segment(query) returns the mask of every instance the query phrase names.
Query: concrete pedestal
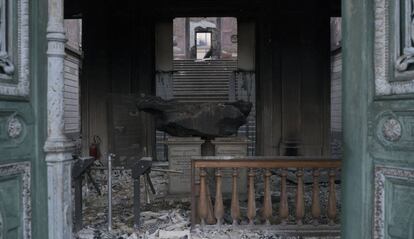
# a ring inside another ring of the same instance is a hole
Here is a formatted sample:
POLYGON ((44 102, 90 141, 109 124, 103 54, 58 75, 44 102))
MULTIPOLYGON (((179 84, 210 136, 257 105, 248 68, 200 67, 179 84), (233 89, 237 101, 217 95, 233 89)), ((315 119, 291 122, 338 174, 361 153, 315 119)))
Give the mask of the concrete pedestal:
POLYGON ((179 174, 169 173, 169 194, 184 194, 189 195, 191 192, 191 156, 201 156, 201 145, 204 141, 197 137, 169 137, 166 143, 168 147, 169 168, 172 170, 182 171, 184 174, 179 174))

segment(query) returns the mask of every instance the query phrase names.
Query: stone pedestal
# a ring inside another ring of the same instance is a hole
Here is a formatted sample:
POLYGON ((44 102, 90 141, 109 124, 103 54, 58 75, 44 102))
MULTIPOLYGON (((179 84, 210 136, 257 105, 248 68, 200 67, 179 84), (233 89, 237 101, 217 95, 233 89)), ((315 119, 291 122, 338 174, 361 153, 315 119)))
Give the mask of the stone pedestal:
POLYGON ((197 137, 169 137, 166 143, 168 147, 169 168, 172 170, 182 171, 184 174, 179 174, 169 173, 169 194, 191 194, 191 156, 201 156, 201 145, 204 141, 197 137))
MULTIPOLYGON (((212 142, 215 146, 215 156, 247 156, 248 145, 249 141, 244 137, 226 137, 224 138, 217 138, 212 142)), ((226 169, 222 171, 223 175, 222 188, 224 196, 231 195, 232 187, 232 175, 233 169, 226 169)), ((242 168, 239 172, 238 188, 240 196, 246 195, 247 189, 247 170, 242 168)))

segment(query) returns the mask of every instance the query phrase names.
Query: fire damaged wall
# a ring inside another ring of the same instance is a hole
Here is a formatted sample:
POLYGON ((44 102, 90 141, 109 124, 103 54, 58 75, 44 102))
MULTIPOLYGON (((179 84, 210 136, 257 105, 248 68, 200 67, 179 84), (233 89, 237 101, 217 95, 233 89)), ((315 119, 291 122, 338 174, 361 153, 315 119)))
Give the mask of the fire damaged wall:
MULTIPOLYGON (((329 155, 329 122, 330 88, 329 75, 330 61, 329 48, 330 44, 329 25, 330 9, 325 7, 325 1, 303 1, 299 4, 268 1, 224 1, 175 1, 171 3, 164 1, 154 1, 145 7, 136 1, 125 1, 122 5, 112 1, 86 1, 83 5, 84 35, 83 45, 85 55, 82 84, 82 132, 85 152, 93 135, 99 135, 102 140, 100 147, 102 155, 113 149, 113 131, 116 125, 111 121, 111 100, 115 96, 123 97, 129 95, 155 94, 155 23, 164 19, 176 17, 213 16, 228 16, 235 17, 240 21, 253 22, 256 30, 254 67, 256 76, 257 155, 329 155)), ((133 132, 141 153, 153 156, 155 144, 155 132, 152 118, 144 113, 132 112, 136 116, 139 129, 133 132)))
POLYGON ((273 9, 270 5, 263 8, 261 13, 257 20, 257 68, 257 147, 258 155, 329 155, 329 150, 329 61, 330 57, 329 52, 330 41, 329 32, 329 20, 330 12, 328 8, 322 6, 323 1, 307 1, 300 5, 286 2, 280 4, 273 9))
POLYGON ((128 98, 135 97, 145 94, 153 94, 154 88, 154 20, 143 16, 143 9, 131 1, 126 4, 117 4, 113 2, 99 2, 99 12, 96 8, 98 1, 88 1, 84 6, 84 52, 85 56, 84 65, 84 76, 82 80, 83 99, 82 103, 84 152, 86 153, 93 136, 98 135, 102 140, 99 147, 101 155, 105 156, 107 152, 113 152, 119 149, 151 155, 154 147, 154 140, 155 136, 152 132, 152 120, 149 115, 135 111, 131 111, 129 106, 121 107, 119 103, 128 98), (133 115, 137 127, 132 128, 122 124, 118 119, 119 114, 133 115), (126 134, 114 136, 120 131, 120 126, 126 134), (137 141, 130 145, 133 148, 127 149, 133 140, 137 141))

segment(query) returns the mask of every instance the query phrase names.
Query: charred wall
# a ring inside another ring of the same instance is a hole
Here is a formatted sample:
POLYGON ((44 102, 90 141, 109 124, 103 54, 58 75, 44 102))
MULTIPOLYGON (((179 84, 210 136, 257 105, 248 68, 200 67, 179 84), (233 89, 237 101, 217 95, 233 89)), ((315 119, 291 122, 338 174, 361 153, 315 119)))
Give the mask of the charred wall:
POLYGON ((84 52, 85 56, 84 67, 84 74, 82 87, 83 97, 82 105, 83 119, 84 150, 86 150, 94 135, 99 135, 102 140, 99 151, 103 154, 109 151, 113 152, 116 145, 128 144, 128 142, 135 142, 139 147, 138 151, 141 152, 145 149, 150 155, 154 147, 154 139, 152 121, 146 114, 119 107, 118 102, 125 100, 125 96, 135 97, 142 94, 152 94, 154 90, 154 20, 143 15, 145 10, 132 1, 128 1, 127 4, 118 4, 112 1, 88 1, 84 6, 83 18, 84 22, 84 52), (120 124, 124 123, 114 119, 113 115, 121 113, 126 110, 130 110, 126 113, 135 118, 138 128, 134 128, 134 134, 121 135, 129 128, 119 129, 120 124))
POLYGON ((329 9, 324 7, 322 3, 315 1, 309 1, 300 8, 292 4, 280 4, 276 11, 270 7, 264 8, 258 19, 257 70, 258 78, 257 95, 257 130, 258 154, 265 155, 279 155, 291 154, 314 155, 329 155, 329 149, 329 49, 330 44, 329 29, 329 9))
MULTIPOLYGON (((295 152, 304 155, 327 155, 329 151, 329 46, 329 17, 332 13, 325 1, 307 1, 279 3, 263 1, 225 1, 224 3, 212 1, 174 1, 174 5, 161 1, 152 2, 152 7, 145 7, 136 1, 126 1, 121 4, 115 1, 93 1, 83 3, 82 15, 84 22, 84 72, 82 82, 82 118, 85 150, 94 134, 102 138, 101 150, 103 154, 114 145, 115 124, 111 118, 108 105, 109 99, 117 95, 128 95, 153 94, 155 77, 154 54, 154 26, 158 19, 179 16, 234 16, 243 21, 253 21, 256 26, 256 42, 257 150, 257 155, 277 155, 295 152)), ((148 154, 152 154, 155 135, 151 117, 135 112, 131 112, 137 120, 138 127, 135 136, 122 139, 128 141, 138 140, 141 150, 145 147, 148 154)))

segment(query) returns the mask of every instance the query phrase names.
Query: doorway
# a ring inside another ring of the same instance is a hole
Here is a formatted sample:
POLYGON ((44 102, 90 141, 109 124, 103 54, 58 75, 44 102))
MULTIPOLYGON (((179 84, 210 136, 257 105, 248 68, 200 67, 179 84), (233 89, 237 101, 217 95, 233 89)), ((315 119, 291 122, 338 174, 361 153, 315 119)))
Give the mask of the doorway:
MULTIPOLYGON (((242 100, 253 103, 253 107, 246 123, 239 130, 236 136, 243 136, 249 140, 248 155, 255 155, 256 120, 255 109, 255 84, 254 60, 245 58, 254 58, 254 43, 242 41, 241 46, 238 39, 241 34, 243 39, 254 39, 254 25, 249 27, 239 23, 236 17, 178 17, 173 19, 172 23, 159 23, 156 32, 156 95, 164 99, 175 99, 181 102, 190 103, 221 103, 242 100), (171 39, 167 35, 172 34, 172 42, 161 41, 157 39, 171 39), (165 51, 168 45, 173 47, 170 51, 165 51), (242 60, 238 55, 242 50, 242 60), (247 65, 250 69, 244 70, 247 65)), ((156 131, 157 161, 168 161, 167 149, 164 143, 168 137, 167 133, 156 131)))

